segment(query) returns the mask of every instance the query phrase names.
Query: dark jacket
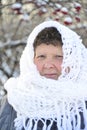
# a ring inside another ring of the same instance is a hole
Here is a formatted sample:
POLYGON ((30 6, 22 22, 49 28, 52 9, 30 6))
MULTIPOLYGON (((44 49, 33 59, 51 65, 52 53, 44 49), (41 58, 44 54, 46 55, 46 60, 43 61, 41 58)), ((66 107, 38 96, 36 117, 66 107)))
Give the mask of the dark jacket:
POLYGON ((0 130, 15 130, 14 125, 14 120, 16 117, 16 113, 13 108, 13 107, 9 105, 7 101, 6 96, 2 99, 1 103, 0 114, 0 130))

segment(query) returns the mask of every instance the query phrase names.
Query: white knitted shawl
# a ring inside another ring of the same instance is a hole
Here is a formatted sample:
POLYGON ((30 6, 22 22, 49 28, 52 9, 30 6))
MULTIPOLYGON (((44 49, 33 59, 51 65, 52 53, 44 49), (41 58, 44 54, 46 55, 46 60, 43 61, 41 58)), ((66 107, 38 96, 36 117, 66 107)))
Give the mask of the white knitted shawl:
POLYGON ((28 39, 28 42, 25 48, 21 58, 20 61, 20 76, 16 78, 12 78, 7 81, 5 85, 5 89, 7 90, 8 94, 8 101, 13 107, 17 113, 17 117, 15 120, 15 124, 16 130, 20 130, 24 127, 25 130, 37 130, 38 121, 42 120, 43 126, 42 130, 51 130, 51 125, 52 127, 54 120, 57 124, 57 126, 58 130, 80 130, 81 122, 81 117, 80 113, 83 113, 84 129, 85 130, 87 130, 87 111, 85 102, 87 101, 87 50, 83 44, 82 45, 82 41, 80 38, 75 32, 55 21, 47 21, 42 23, 35 28, 30 35, 28 39), (34 54, 33 45, 34 40, 40 31, 46 27, 56 27, 60 33, 62 37, 63 45, 63 54, 62 73, 58 80, 48 79, 39 75, 39 73, 36 68, 36 67, 33 62, 33 58, 34 54), (68 73, 65 71, 68 66, 70 68, 70 72, 68 73), (50 123, 47 127, 46 122, 48 120, 50 120, 50 123))

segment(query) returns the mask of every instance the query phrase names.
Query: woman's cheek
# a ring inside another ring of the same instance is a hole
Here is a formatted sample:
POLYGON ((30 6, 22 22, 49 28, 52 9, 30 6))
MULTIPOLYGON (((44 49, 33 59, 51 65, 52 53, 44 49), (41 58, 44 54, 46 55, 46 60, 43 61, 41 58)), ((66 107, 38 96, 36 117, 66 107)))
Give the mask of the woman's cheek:
POLYGON ((37 68, 38 71, 41 72, 43 67, 43 64, 40 62, 35 62, 35 64, 37 68))

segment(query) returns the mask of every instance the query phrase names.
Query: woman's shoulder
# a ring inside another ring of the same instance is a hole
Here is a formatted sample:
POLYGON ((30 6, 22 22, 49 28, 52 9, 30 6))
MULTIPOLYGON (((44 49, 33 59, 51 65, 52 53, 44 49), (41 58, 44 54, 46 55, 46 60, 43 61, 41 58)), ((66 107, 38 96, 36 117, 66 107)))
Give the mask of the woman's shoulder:
POLYGON ((0 130, 16 130, 13 128, 14 120, 16 117, 16 113, 12 106, 8 103, 6 96, 5 95, 1 101, 0 115, 0 130))

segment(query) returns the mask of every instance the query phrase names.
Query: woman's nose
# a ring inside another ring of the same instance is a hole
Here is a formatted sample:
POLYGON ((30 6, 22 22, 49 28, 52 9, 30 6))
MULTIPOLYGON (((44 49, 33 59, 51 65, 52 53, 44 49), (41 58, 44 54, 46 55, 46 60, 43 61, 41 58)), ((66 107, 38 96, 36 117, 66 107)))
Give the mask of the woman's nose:
POLYGON ((50 69, 48 68, 53 68, 54 64, 53 66, 53 62, 49 61, 45 63, 44 66, 45 68, 50 69))

